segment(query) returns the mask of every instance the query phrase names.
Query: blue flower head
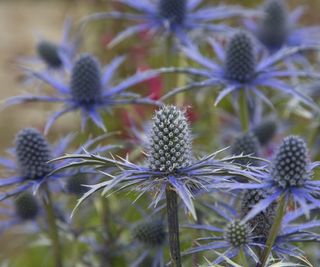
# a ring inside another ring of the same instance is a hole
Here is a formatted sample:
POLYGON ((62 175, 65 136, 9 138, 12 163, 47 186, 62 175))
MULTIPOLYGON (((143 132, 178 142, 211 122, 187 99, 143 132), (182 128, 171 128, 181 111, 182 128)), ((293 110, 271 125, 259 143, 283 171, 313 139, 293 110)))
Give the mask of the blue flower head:
POLYGON ((254 99, 259 99, 270 107, 274 106, 260 88, 266 88, 294 96, 310 107, 318 109, 317 105, 309 98, 295 89, 292 85, 282 79, 285 78, 299 77, 308 78, 319 78, 318 74, 311 72, 298 71, 285 69, 280 63, 287 58, 301 51, 312 49, 316 49, 316 46, 312 46, 292 48, 285 48, 271 56, 259 55, 258 51, 251 37, 248 33, 242 31, 235 34, 224 49, 216 40, 210 40, 211 45, 222 64, 219 64, 213 60, 205 57, 193 47, 184 48, 183 51, 188 57, 205 67, 205 69, 194 69, 190 68, 190 73, 205 79, 199 82, 192 82, 183 87, 174 89, 161 98, 164 99, 185 91, 194 90, 209 87, 223 87, 216 99, 215 103, 216 105, 229 94, 238 95, 239 90, 244 90, 248 100, 249 104, 256 103, 254 99))
POLYGON ((15 210, 16 213, 18 217, 22 220, 31 220, 36 218, 40 212, 40 207, 37 199, 31 194, 27 192, 24 192, 17 197, 14 202, 15 210))
POLYGON ((247 20, 245 24, 247 27, 270 52, 275 52, 284 47, 289 47, 302 46, 310 44, 319 44, 319 26, 299 26, 299 20, 304 13, 304 7, 301 6, 290 12, 284 0, 267 0, 261 8, 264 14, 258 21, 247 20))
POLYGON ((214 158, 218 152, 200 159, 195 159, 192 152, 191 133, 185 112, 174 106, 164 106, 154 114, 152 125, 150 129, 146 165, 141 165, 135 164, 126 159, 121 159, 108 158, 88 153, 85 155, 70 155, 56 159, 59 160, 70 160, 74 159, 75 163, 65 164, 68 167, 87 165, 95 166, 98 169, 104 168, 111 165, 115 165, 119 170, 114 174, 105 173, 112 178, 99 184, 88 186, 91 188, 79 201, 77 206, 96 191, 101 190, 103 195, 119 186, 123 189, 130 187, 142 194, 149 191, 155 192, 155 197, 150 205, 155 205, 164 198, 166 186, 169 185, 176 191, 189 211, 196 217, 193 201, 192 202, 194 188, 205 189, 207 185, 213 182, 218 183, 230 179, 235 176, 239 176, 248 179, 252 179, 250 172, 243 170, 237 165, 230 163, 236 158, 241 158, 241 156, 226 158, 220 161, 214 158))
POLYGON ((205 30, 215 32, 228 32, 232 29, 224 24, 213 24, 207 23, 239 16, 251 16, 257 13, 252 11, 247 10, 239 6, 226 6, 222 5, 215 7, 210 6, 201 8, 198 8, 203 0, 157 0, 159 1, 146 0, 137 2, 132 0, 121 0, 120 2, 129 7, 134 9, 138 13, 105 12, 93 14, 86 17, 83 21, 85 23, 96 20, 105 19, 126 19, 132 21, 137 21, 137 25, 131 26, 116 36, 110 45, 114 45, 130 36, 144 31, 157 32, 163 32, 168 35, 172 35, 184 45, 193 43, 188 33, 194 30, 205 30))
POLYGON ((159 104, 149 98, 144 98, 137 94, 125 92, 127 88, 156 76, 159 72, 153 70, 140 72, 124 80, 117 85, 112 85, 112 81, 116 71, 120 64, 124 62, 124 57, 119 57, 113 60, 103 72, 99 63, 95 57, 89 54, 83 54, 74 62, 71 70, 69 83, 65 84, 64 80, 61 81, 48 74, 36 72, 30 72, 34 77, 48 84, 56 90, 56 94, 52 96, 37 96, 29 95, 12 97, 7 102, 7 106, 14 104, 18 104, 28 102, 43 102, 64 103, 64 107, 60 110, 54 113, 48 120, 45 129, 46 134, 55 121, 61 116, 66 113, 78 110, 82 112, 82 128, 84 128, 89 117, 101 129, 106 130, 103 120, 100 115, 99 110, 111 111, 113 107, 128 104, 159 104))

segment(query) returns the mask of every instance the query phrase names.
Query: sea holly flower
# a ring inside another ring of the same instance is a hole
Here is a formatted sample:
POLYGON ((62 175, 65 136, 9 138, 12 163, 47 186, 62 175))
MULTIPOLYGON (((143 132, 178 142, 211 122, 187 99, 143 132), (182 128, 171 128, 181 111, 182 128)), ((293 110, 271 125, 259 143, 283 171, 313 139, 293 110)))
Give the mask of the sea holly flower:
POLYGON ((305 12, 305 7, 300 6, 290 12, 284 0, 267 0, 261 8, 264 15, 256 21, 252 20, 246 20, 245 22, 246 26, 269 51, 273 53, 284 47, 289 47, 302 46, 310 44, 319 44, 320 30, 319 26, 299 26, 299 20, 305 12))
POLYGON ((260 88, 266 88, 294 96, 310 107, 318 109, 317 105, 309 98, 298 91, 289 83, 283 80, 283 78, 299 77, 302 78, 318 78, 318 75, 312 72, 308 72, 284 69, 280 63, 287 58, 301 51, 312 49, 316 49, 316 47, 310 46, 304 46, 292 48, 285 48, 268 57, 264 56, 260 57, 250 35, 244 32, 238 32, 231 38, 225 50, 218 42, 213 40, 209 41, 212 47, 222 64, 219 64, 213 60, 205 57, 198 51, 193 48, 184 48, 183 51, 188 57, 206 68, 204 69, 198 69, 199 73, 197 75, 205 79, 199 82, 192 82, 183 87, 174 89, 161 98, 163 100, 182 92, 193 90, 197 90, 207 87, 224 87, 215 100, 215 106, 230 93, 237 97, 239 90, 244 90, 249 103, 255 103, 255 97, 268 105, 272 106, 271 102, 260 88))
POLYGON ((132 245, 136 249, 143 249, 143 253, 129 266, 136 267, 141 266, 141 264, 147 260, 152 257, 152 261, 151 266, 160 267, 165 267, 164 254, 164 249, 167 244, 167 234, 165 224, 160 220, 154 219, 148 219, 136 225, 132 231, 134 240, 132 245))
MULTIPOLYGON (((52 182, 64 178, 75 175, 75 172, 66 172, 58 174, 50 174, 53 170, 62 165, 47 162, 54 158, 63 155, 73 139, 73 135, 69 135, 64 138, 60 139, 56 145, 51 146, 42 134, 37 130, 33 128, 26 128, 18 132, 15 139, 15 147, 9 150, 11 158, 0 157, 0 165, 10 173, 10 177, 0 179, 0 188, 10 188, 7 190, 2 190, 0 194, 0 200, 2 200, 25 191, 32 187, 34 192, 38 190, 40 186, 44 183, 52 182)), ((114 146, 99 146, 92 151, 99 152, 107 151, 110 149, 114 148, 114 146)), ((100 141, 101 139, 94 139, 90 140, 84 145, 89 149, 94 145, 96 140, 100 141)), ((79 172, 85 172, 85 170, 79 170, 79 172)), ((80 152, 82 148, 75 151, 80 152)))
POLYGON ((52 96, 46 96, 26 95, 13 97, 7 100, 7 106, 29 102, 38 102, 63 103, 64 107, 60 110, 54 113, 48 120, 45 129, 46 134, 55 121, 60 117, 66 113, 80 110, 82 115, 82 128, 84 128, 89 117, 100 129, 106 130, 103 120, 99 114, 99 110, 111 111, 113 107, 129 104, 159 104, 149 98, 144 98, 137 94, 125 91, 130 87, 156 76, 159 72, 151 70, 138 73, 124 80, 117 85, 113 85, 113 81, 116 71, 120 65, 124 61, 124 57, 117 57, 102 71, 99 63, 96 58, 89 54, 83 54, 75 61, 72 67, 70 80, 67 84, 50 76, 43 73, 35 72, 30 72, 34 77, 48 84, 56 90, 56 94, 52 96))
POLYGON ((243 8, 239 6, 228 6, 222 5, 215 7, 211 6, 198 8, 204 0, 159 0, 155 1, 151 0, 136 1, 130 0, 121 0, 120 2, 136 11, 136 13, 110 12, 105 12, 93 14, 88 16, 83 19, 84 23, 97 20, 106 19, 121 19, 138 22, 136 24, 129 27, 115 37, 110 45, 114 45, 131 36, 146 31, 153 33, 161 32, 174 37, 182 44, 191 44, 192 42, 189 32, 196 30, 201 30, 224 33, 228 32, 232 29, 224 24, 214 24, 210 23, 234 17, 245 16, 254 16, 259 12, 254 12, 243 8))
POLYGON ((76 160, 60 168, 76 167, 89 165, 94 166, 99 170, 111 165, 114 165, 120 169, 112 175, 105 173, 110 179, 104 182, 89 186, 90 190, 78 201, 77 207, 87 198, 97 191, 102 190, 102 195, 106 195, 113 190, 122 190, 130 187, 142 194, 150 191, 154 192, 154 197, 150 205, 157 205, 160 200, 164 199, 166 187, 170 185, 176 192, 192 215, 196 218, 193 200, 193 193, 195 188, 205 189, 208 184, 225 181, 232 177, 242 177, 248 179, 255 179, 251 176, 249 171, 243 170, 238 165, 232 164, 233 160, 242 156, 229 157, 219 160, 215 158, 220 151, 204 157, 200 159, 195 159, 192 152, 192 141, 191 132, 184 111, 174 106, 164 106, 154 115, 149 137, 146 164, 142 165, 133 163, 126 158, 121 158, 117 159, 104 157, 88 153, 84 155, 69 155, 56 159, 59 160, 76 160))
POLYGON ((80 37, 79 33, 71 34, 72 27, 72 23, 70 17, 65 20, 61 41, 57 44, 45 39, 41 38, 37 43, 36 47, 36 51, 37 55, 33 57, 27 57, 20 60, 20 64, 37 63, 41 63, 44 67, 44 73, 53 72, 65 72, 66 70, 70 70, 72 63, 73 59, 75 56, 79 46, 80 37))
POLYGON ((288 136, 283 141, 275 155, 269 167, 269 171, 258 171, 255 176, 262 182, 258 183, 238 184, 231 185, 229 184, 223 185, 228 188, 239 189, 263 189, 269 192, 268 196, 252 208, 250 212, 246 215, 245 219, 248 220, 252 218, 257 214, 266 209, 272 202, 276 201, 279 197, 283 196, 297 204, 303 209, 304 213, 308 215, 310 210, 310 204, 317 205, 319 206, 320 202, 318 198, 320 195, 320 182, 312 179, 312 171, 319 166, 319 162, 310 162, 305 141, 301 138, 297 136, 288 136))

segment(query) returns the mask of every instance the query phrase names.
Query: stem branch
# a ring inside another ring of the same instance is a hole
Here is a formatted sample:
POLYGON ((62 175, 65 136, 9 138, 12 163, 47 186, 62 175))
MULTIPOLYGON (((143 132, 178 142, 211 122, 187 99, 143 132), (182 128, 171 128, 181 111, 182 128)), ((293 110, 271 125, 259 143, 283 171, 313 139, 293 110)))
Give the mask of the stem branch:
POLYGON ((247 132, 249 129, 249 117, 248 106, 246 96, 245 89, 241 89, 240 91, 239 100, 239 109, 241 125, 243 130, 243 132, 247 132))

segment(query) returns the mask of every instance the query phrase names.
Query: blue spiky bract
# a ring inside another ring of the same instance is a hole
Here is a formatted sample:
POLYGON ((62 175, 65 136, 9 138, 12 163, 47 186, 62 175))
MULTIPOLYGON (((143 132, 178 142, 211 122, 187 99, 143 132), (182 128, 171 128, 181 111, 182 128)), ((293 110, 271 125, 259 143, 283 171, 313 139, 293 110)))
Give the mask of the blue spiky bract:
POLYGON ((52 159, 49 145, 43 135, 37 130, 33 128, 25 128, 18 133, 16 137, 15 146, 17 161, 21 175, 27 179, 40 179, 44 177, 50 173, 53 169, 53 165, 47 162, 52 159))
POLYGON ((244 245, 248 244, 251 237, 250 234, 250 230, 249 226, 245 223, 238 220, 234 220, 228 224, 224 230, 224 238, 234 247, 240 247, 244 245))
POLYGON ((275 48, 275 49, 279 48, 285 44, 289 33, 288 16, 288 11, 284 1, 280 0, 271 0, 266 2, 264 9, 265 15, 259 25, 258 32, 258 37, 262 43, 271 48, 275 48))
POLYGON ((306 181, 310 179, 310 175, 307 170, 308 160, 307 149, 305 141, 301 138, 297 136, 289 136, 284 139, 278 150, 272 163, 271 175, 273 180, 282 188, 287 188, 293 186, 299 187, 304 185, 306 181))
POLYGON ((35 218, 39 213, 39 206, 38 202, 35 197, 31 194, 27 192, 24 192, 19 195, 14 201, 15 211, 18 217, 23 220, 31 220, 35 218))
POLYGON ((245 83, 253 79, 255 74, 255 67, 256 63, 254 54, 253 45, 251 38, 247 33, 243 32, 239 32, 233 36, 228 45, 226 53, 225 66, 225 74, 228 79, 236 81, 241 83, 245 83))
POLYGON ((190 165, 192 157, 192 145, 191 132, 184 112, 175 106, 165 106, 155 113, 149 139, 150 144, 148 162, 149 160, 149 165, 152 170, 171 173, 176 169, 182 168, 190 165))
POLYGON ((158 4, 159 16, 166 19, 171 23, 176 24, 183 24, 186 14, 186 0, 160 0, 158 4))
POLYGON ((80 104, 85 106, 89 106, 100 101, 102 96, 101 68, 99 63, 96 58, 89 54, 85 54, 81 56, 75 63, 72 70, 71 81, 70 87, 72 98, 80 104))
POLYGON ((134 238, 146 245, 154 247, 163 245, 165 243, 166 239, 166 234, 164 224, 159 220, 149 220, 151 221, 141 223, 136 226, 133 231, 134 238))
MULTIPOLYGON (((237 137, 233 143, 231 147, 232 153, 234 155, 239 155, 243 154, 244 155, 257 156, 259 152, 259 144, 258 140, 254 134, 250 132, 249 133, 243 134, 237 137)), ((253 163, 253 160, 249 158, 243 158, 239 159, 237 159, 234 161, 240 164, 245 165, 246 165, 250 163, 253 163)))
POLYGON ((59 55, 59 47, 53 43, 50 42, 45 40, 41 40, 37 45, 36 49, 38 54, 43 61, 46 62, 47 65, 52 68, 58 68, 62 67, 63 63, 59 55))
MULTIPOLYGON (((273 224, 276 213, 276 206, 278 205, 274 202, 267 207, 264 211, 262 211, 247 222, 253 230, 254 235, 258 237, 264 238, 268 237, 269 232, 273 224)), ((241 217, 245 217, 254 206, 267 197, 267 192, 264 190, 255 189, 253 190, 244 190, 241 200, 241 207, 240 211, 241 217)))

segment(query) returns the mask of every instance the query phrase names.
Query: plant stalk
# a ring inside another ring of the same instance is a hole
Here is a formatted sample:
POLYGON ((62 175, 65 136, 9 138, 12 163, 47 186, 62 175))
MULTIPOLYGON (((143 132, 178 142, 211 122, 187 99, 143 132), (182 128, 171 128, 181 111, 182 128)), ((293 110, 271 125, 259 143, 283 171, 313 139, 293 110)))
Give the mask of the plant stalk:
POLYGON ((168 185, 166 189, 167 214, 168 227, 169 231, 169 240, 170 250, 171 262, 171 266, 176 267, 181 267, 180 241, 179 240, 179 230, 178 209, 178 204, 177 195, 175 191, 171 189, 169 185, 168 185))
POLYGON ((248 105, 246 97, 245 89, 240 89, 239 96, 239 107, 240 119, 243 132, 247 132, 249 130, 249 126, 250 122, 249 117, 248 105))
POLYGON ((57 267, 61 267, 63 266, 62 255, 61 243, 60 242, 58 228, 56 222, 56 216, 54 211, 54 207, 50 192, 47 185, 45 185, 45 196, 43 197, 43 201, 46 214, 48 222, 49 232, 50 237, 52 242, 53 253, 54 259, 54 266, 57 267))
POLYGON ((243 249, 241 248, 239 251, 238 259, 238 263, 240 263, 242 267, 249 267, 249 265, 243 249))
POLYGON ((266 243, 266 246, 262 254, 260 261, 257 265, 257 267, 265 267, 267 263, 270 254, 274 243, 279 232, 281 227, 281 223, 286 211, 287 205, 287 200, 285 196, 283 195, 280 199, 279 204, 278 202, 277 213, 274 222, 270 231, 269 236, 266 243))

